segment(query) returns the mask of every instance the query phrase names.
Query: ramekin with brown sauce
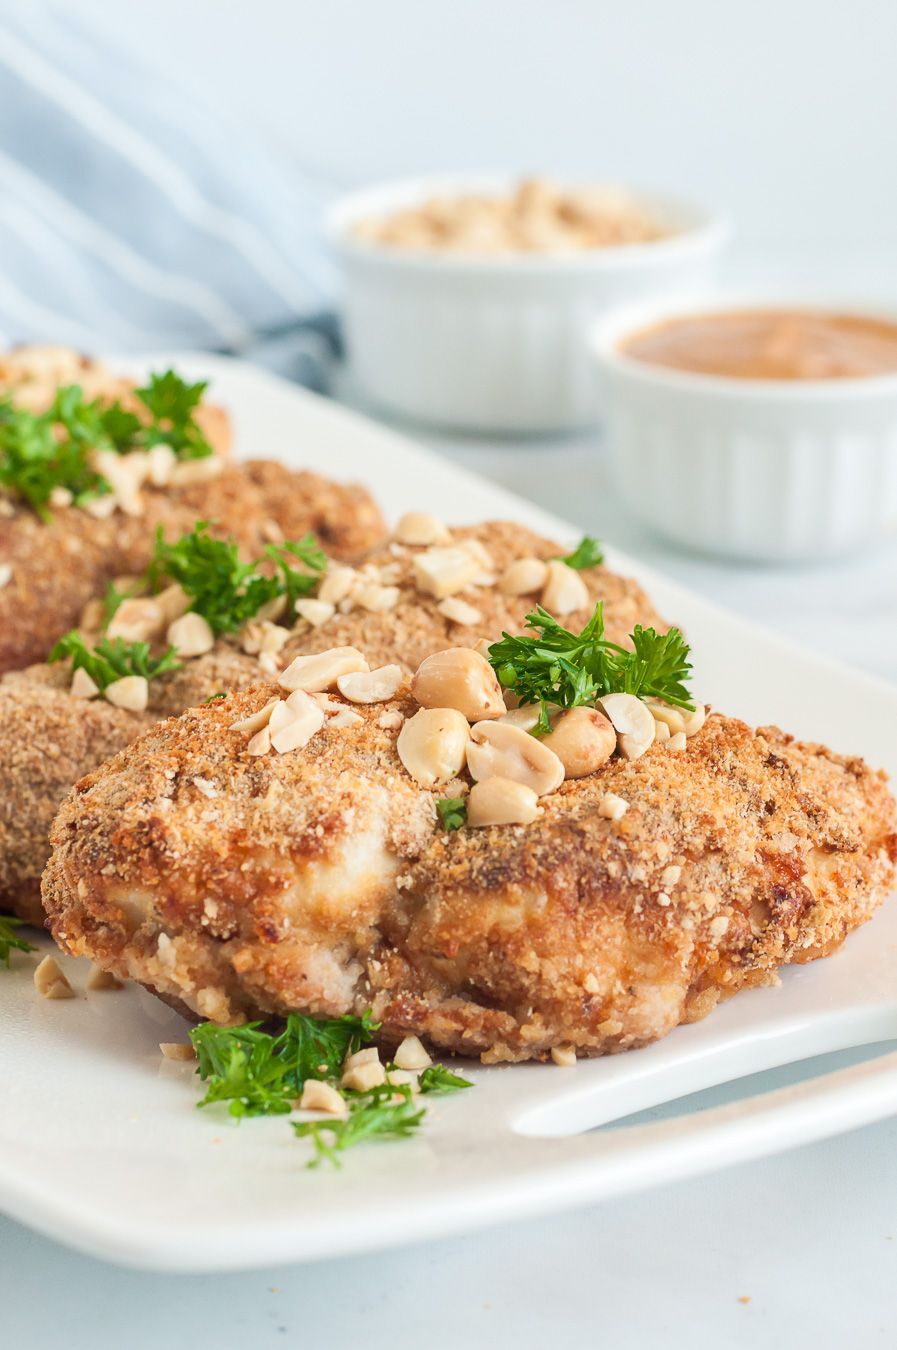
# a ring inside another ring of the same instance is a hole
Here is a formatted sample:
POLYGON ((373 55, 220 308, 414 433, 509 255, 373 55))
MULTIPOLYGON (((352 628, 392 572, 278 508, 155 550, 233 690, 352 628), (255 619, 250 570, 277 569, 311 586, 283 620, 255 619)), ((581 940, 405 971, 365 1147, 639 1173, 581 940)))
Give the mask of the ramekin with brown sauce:
POLYGON ((621 492, 629 506, 659 532, 691 549, 758 561, 812 560, 856 551, 878 540, 897 520, 897 315, 853 305, 720 298, 709 304, 706 298, 690 303, 673 301, 619 311, 593 330, 592 345, 603 387, 608 445, 621 492))

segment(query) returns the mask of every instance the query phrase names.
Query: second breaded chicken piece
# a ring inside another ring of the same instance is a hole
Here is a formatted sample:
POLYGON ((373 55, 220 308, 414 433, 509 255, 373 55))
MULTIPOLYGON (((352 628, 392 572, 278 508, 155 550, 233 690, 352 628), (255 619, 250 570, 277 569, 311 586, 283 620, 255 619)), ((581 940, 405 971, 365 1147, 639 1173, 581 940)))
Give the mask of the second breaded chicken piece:
POLYGON ((397 751, 398 728, 416 709, 410 699, 354 708, 351 724, 328 722, 301 748, 264 756, 250 754, 241 720, 283 692, 267 684, 159 725, 76 787, 57 818, 43 892, 51 930, 63 948, 146 985, 193 1014, 223 1023, 295 1010, 329 1016, 373 1010, 387 1045, 419 1033, 441 1049, 481 1055, 486 1062, 543 1058, 560 1046, 589 1057, 642 1045, 708 1013, 722 997, 773 980, 780 966, 824 956, 873 913, 894 880, 895 806, 883 777, 857 760, 713 713, 680 751, 656 742, 635 762, 616 756, 597 771, 540 798, 541 813, 529 823, 442 831, 435 799, 464 789, 460 783, 426 790, 413 781, 397 751), (608 795, 626 811, 607 812, 608 795))
POLYGON ((199 518, 212 521, 219 536, 233 535, 247 552, 258 555, 273 538, 296 538, 313 531, 333 558, 355 559, 375 545, 386 530, 378 509, 364 488, 337 484, 308 471, 292 471, 270 460, 225 465, 216 476, 186 488, 145 489, 143 514, 134 517, 117 513, 99 521, 77 507, 57 508, 46 523, 24 505, 0 517, 0 561, 9 573, 0 591, 0 672, 17 669, 44 658, 59 635, 76 624, 87 601, 101 593, 112 577, 143 572, 152 554, 156 531, 161 525, 168 540, 191 530, 199 518))

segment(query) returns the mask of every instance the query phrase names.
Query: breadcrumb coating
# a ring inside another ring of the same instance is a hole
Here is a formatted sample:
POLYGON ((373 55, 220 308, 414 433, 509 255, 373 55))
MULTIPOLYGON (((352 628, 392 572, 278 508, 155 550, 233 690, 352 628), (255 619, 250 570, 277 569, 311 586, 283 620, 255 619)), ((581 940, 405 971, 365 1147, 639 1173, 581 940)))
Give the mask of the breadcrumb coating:
POLYGON ((42 893, 52 933, 63 948, 146 985, 190 1013, 224 1022, 297 1010, 330 1016, 373 1008, 387 1046, 416 1033, 443 1050, 479 1055, 487 1062, 543 1059, 559 1044, 587 1057, 641 1046, 698 1017, 740 989, 773 982, 780 966, 826 955, 873 912, 894 881, 896 809, 883 776, 855 759, 714 713, 680 753, 656 744, 634 763, 615 757, 593 776, 569 782, 540 802, 542 813, 532 825, 441 831, 435 799, 467 790, 460 781, 429 792, 415 785, 398 760, 393 713, 413 714, 410 698, 355 709, 362 721, 350 727, 325 726, 302 750, 254 759, 246 753, 247 736, 230 725, 279 693, 268 683, 156 726, 71 791, 54 825, 42 893), (607 820, 599 808, 607 791, 629 803, 620 821, 607 820))
MULTIPOLYGON (((90 725, 104 727, 103 736, 85 737, 82 726, 85 703, 67 696, 70 674, 66 666, 38 665, 7 675, 0 685, 0 777, 6 784, 5 798, 0 801, 0 904, 32 922, 43 922, 39 901, 39 877, 49 851, 47 837, 54 813, 73 783, 142 733, 148 719, 120 712, 104 702, 91 703, 90 725), (23 734, 38 745, 42 745, 41 698, 34 686, 53 689, 53 740, 58 750, 33 780, 18 745, 23 734), (29 830, 21 832, 16 822, 27 815, 29 830)), ((281 668, 298 654, 317 652, 338 645, 354 646, 365 653, 372 666, 398 662, 409 675, 432 652, 454 645, 472 645, 480 636, 494 641, 505 627, 518 632, 536 596, 507 597, 493 586, 478 587, 471 596, 483 618, 473 629, 452 623, 439 611, 437 599, 419 592, 412 580, 413 549, 396 554, 388 545, 369 555, 371 568, 393 567, 400 594, 395 608, 372 614, 358 607, 348 614, 337 614, 318 630, 300 621, 280 656, 281 668)), ((243 654, 235 638, 219 639, 213 651, 150 683, 149 713, 154 720, 173 715, 222 691, 246 688, 264 677, 256 657, 243 654)), ((609 635, 622 643, 636 622, 666 627, 637 583, 602 567, 581 573, 592 603, 603 598, 609 635)), ((559 546, 516 524, 492 522, 453 531, 455 539, 475 539, 487 546, 499 571, 521 556, 551 557, 559 552, 559 546)), ((587 609, 564 620, 574 626, 582 626, 590 615, 587 609)))

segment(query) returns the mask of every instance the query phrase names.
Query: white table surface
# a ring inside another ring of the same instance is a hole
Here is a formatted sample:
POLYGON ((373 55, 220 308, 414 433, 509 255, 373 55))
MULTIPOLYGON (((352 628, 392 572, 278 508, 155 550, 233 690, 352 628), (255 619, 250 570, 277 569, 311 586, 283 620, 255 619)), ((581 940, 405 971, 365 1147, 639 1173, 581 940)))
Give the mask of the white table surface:
MULTIPOLYGON (((217 1350, 253 1350, 294 1345, 441 1350, 537 1346, 605 1346, 620 1350, 786 1347, 891 1347, 897 1339, 897 1120, 791 1153, 572 1214, 370 1257, 225 1277, 162 1277, 119 1270, 71 1253, 0 1218, 1 1344, 11 1350, 121 1350, 215 1346, 217 1350)), ((421 435, 430 445, 659 567, 703 594, 853 663, 897 680, 897 535, 867 557, 816 569, 747 568, 684 554, 647 535, 617 504, 596 436, 554 442, 502 443, 421 435)), ((760 1076, 755 1088, 790 1081, 793 1070, 760 1076)), ((724 1097, 725 1089, 701 1097, 709 1105, 724 1097)), ((830 1057, 829 1068, 848 1061, 843 1055, 830 1057)))

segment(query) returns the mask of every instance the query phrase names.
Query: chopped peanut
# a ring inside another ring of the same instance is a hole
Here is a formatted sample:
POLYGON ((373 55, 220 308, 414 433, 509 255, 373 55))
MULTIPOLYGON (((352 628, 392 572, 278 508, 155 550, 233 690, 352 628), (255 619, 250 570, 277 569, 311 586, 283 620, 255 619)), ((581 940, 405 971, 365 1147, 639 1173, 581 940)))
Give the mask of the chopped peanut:
POLYGON ((423 708, 403 724, 396 743, 397 752, 402 763, 413 779, 423 787, 429 788, 455 777, 463 767, 471 729, 466 717, 455 708, 423 708))
POLYGON ((468 797, 467 824, 472 827, 512 824, 529 824, 539 816, 540 810, 536 793, 526 785, 507 778, 492 777, 480 782, 475 783, 468 797))
POLYGON ((35 968, 33 977, 35 987, 42 997, 50 1000, 67 999, 75 997, 74 991, 66 976, 53 956, 48 955, 43 958, 35 968))
POLYGON ((330 1084, 320 1080, 309 1078, 304 1082, 302 1095, 299 1101, 299 1108, 303 1110, 314 1110, 321 1111, 334 1115, 346 1115, 348 1108, 345 1098, 330 1084))
POLYGON ((520 558, 512 563, 498 579, 498 589, 505 594, 516 596, 534 593, 542 590, 547 581, 548 571, 546 563, 540 559, 534 557, 520 558))
POLYGON ((435 653, 424 660, 413 677, 411 689, 412 695, 421 706, 427 708, 456 708, 470 721, 501 717, 506 711, 500 685, 488 661, 473 649, 458 647, 435 653))
POLYGON ((403 673, 399 665, 387 665, 368 672, 357 672, 340 675, 337 679, 337 688, 344 697, 355 703, 368 704, 386 701, 395 695, 403 681, 403 673))
POLYGON ((400 1070, 421 1070, 431 1065, 433 1061, 423 1044, 417 1036, 406 1036, 396 1050, 393 1061, 400 1070))
POLYGON ((456 596, 449 596, 440 602, 436 607, 439 613, 450 621, 462 626, 473 626, 482 622, 483 616, 481 610, 456 596))
POLYGON ((599 816, 615 821, 619 821, 629 809, 629 803, 617 795, 611 792, 606 792, 597 808, 599 816))
POLYGON ((425 546, 450 543, 451 538, 450 533, 444 524, 435 516, 421 512, 409 512, 401 517, 393 533, 393 539, 400 544, 415 546, 425 546))
POLYGON ((338 647, 317 654, 298 656, 279 676, 279 683, 287 690, 303 690, 307 692, 320 692, 334 687, 339 676, 356 672, 368 672, 369 664, 360 651, 353 647, 338 647))
POLYGON ((386 1072, 383 1065, 378 1061, 358 1065, 349 1069, 343 1073, 340 1082, 341 1087, 356 1091, 363 1092, 386 1082, 386 1072))
POLYGON ((104 970, 97 966, 93 966, 87 979, 86 984, 87 990, 91 992, 120 990, 124 987, 121 981, 109 971, 104 970))
POLYGON ((100 691, 97 684, 83 667, 78 667, 73 674, 70 692, 72 697, 88 700, 96 697, 100 691))
POLYGON ((419 589, 440 599, 456 594, 474 582, 483 570, 481 562, 472 550, 461 545, 428 549, 414 558, 413 564, 415 579, 419 589))
POLYGON ((178 656, 190 659, 203 655, 212 650, 215 642, 214 632, 206 619, 194 611, 189 611, 170 624, 167 633, 167 641, 177 649, 178 656))
POLYGON ((105 690, 105 699, 115 706, 131 711, 145 711, 148 701, 148 682, 145 677, 132 675, 123 677, 109 684, 105 690))
POLYGON ((189 1043, 173 1043, 165 1042, 159 1044, 159 1048, 164 1058, 173 1061, 186 1062, 195 1060, 197 1056, 193 1045, 189 1043))

